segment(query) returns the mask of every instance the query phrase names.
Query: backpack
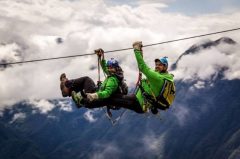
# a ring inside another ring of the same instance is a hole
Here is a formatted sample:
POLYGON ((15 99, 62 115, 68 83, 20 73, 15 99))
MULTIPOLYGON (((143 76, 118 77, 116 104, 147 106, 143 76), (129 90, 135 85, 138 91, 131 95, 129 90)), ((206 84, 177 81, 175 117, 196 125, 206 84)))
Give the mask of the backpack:
POLYGON ((175 83, 167 80, 164 80, 164 83, 161 91, 159 95, 155 98, 151 95, 150 95, 144 91, 144 90, 140 85, 140 89, 142 90, 144 98, 150 103, 153 108, 155 108, 154 107, 159 109, 164 110, 168 109, 172 104, 175 98, 176 89, 175 87, 175 83))
POLYGON ((119 82, 119 88, 118 89, 120 90, 117 90, 121 93, 119 94, 127 95, 128 93, 128 87, 126 83, 127 82, 123 82, 125 81, 123 80, 119 82))
POLYGON ((127 95, 128 93, 128 87, 124 79, 123 71, 121 67, 119 67, 121 66, 117 67, 117 73, 115 73, 116 78, 118 79, 118 88, 116 92, 118 94, 127 95))
POLYGON ((164 109, 164 110, 169 108, 172 104, 175 98, 176 92, 176 90, 175 83, 167 80, 164 80, 164 84, 162 89, 158 97, 157 98, 157 102, 160 106, 159 107, 164 109))

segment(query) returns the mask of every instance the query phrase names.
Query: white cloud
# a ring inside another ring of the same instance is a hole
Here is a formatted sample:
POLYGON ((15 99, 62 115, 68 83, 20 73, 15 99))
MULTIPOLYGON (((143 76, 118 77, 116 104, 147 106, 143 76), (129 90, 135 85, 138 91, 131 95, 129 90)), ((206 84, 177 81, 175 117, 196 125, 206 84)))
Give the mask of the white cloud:
POLYGON ((101 146, 99 143, 95 143, 94 147, 98 148, 98 151, 93 152, 93 153, 90 158, 93 159, 101 159, 110 158, 114 158, 118 159, 120 154, 122 153, 120 149, 115 143, 111 142, 109 143, 101 143, 101 146))
MULTIPOLYGON (((239 20, 240 13, 222 14, 221 13, 195 17, 190 17, 183 14, 170 13, 162 12, 161 9, 168 6, 161 3, 156 3, 146 4, 140 3, 136 6, 131 6, 127 4, 110 6, 102 0, 84 1, 69 1, 47 0, 25 1, 14 0, 10 1, 0 1, 0 12, 2 13, 0 19, 0 43, 5 43, 9 45, 10 53, 3 58, 18 60, 13 58, 16 49, 21 48, 21 58, 25 60, 90 53, 95 49, 101 47, 105 50, 111 50, 130 47, 133 41, 142 39, 144 44, 148 44, 158 42, 175 39, 188 36, 237 27, 240 25, 239 20), (64 42, 60 45, 55 42, 58 37, 63 38, 64 42)), ((69 78, 76 78, 87 75, 96 80, 97 78, 97 70, 88 70, 93 65, 97 65, 95 56, 75 58, 24 64, 25 65, 15 65, 0 72, 1 85, 0 86, 0 105, 3 107, 25 99, 51 99, 61 97, 59 86, 59 75, 65 71, 69 78)), ((170 63, 175 61, 181 53, 198 40, 195 39, 177 43, 166 44, 152 47, 144 48, 144 58, 149 65, 153 67, 153 59, 166 55, 169 57, 170 63)), ((125 76, 128 83, 135 83, 137 76, 137 68, 133 51, 129 51, 107 54, 106 58, 114 57, 120 60, 125 72, 125 76)), ((196 70, 201 78, 208 78, 207 76, 213 74, 215 70, 215 66, 220 64, 217 62, 212 66, 207 66, 207 72, 203 73, 199 63, 193 65, 199 68, 187 69, 187 77, 191 78, 196 70)), ((233 54, 232 60, 236 63, 229 70, 226 75, 233 78, 239 76, 239 67, 233 54)), ((226 34, 239 42, 240 36, 234 32, 226 34)), ((182 65, 180 72, 186 67, 187 60, 182 65)), ((213 39, 219 38, 222 34, 210 37, 213 39)), ((175 78, 182 78, 182 74, 177 74, 175 78)), ((227 56, 219 54, 218 58, 227 56)), ((189 57, 189 60, 194 60, 194 58, 189 57)), ((199 58, 205 58, 202 54, 199 58)))
MULTIPOLYGON (((240 59, 240 55, 239 51, 240 49, 240 45, 237 45, 235 48, 234 52, 232 54, 228 55, 228 65, 229 69, 225 72, 225 78, 230 80, 235 79, 240 79, 240 62, 239 64, 240 59)), ((227 52, 229 52, 228 50, 227 52)))
POLYGON ((91 159, 95 159, 114 158, 120 158, 124 156, 126 157, 133 156, 140 158, 148 156, 148 154, 151 156, 158 156, 158 158, 163 158, 164 149, 165 143, 165 137, 167 133, 166 132, 160 135, 158 133, 158 135, 153 132, 150 130, 149 129, 148 133, 143 136, 144 137, 138 140, 138 145, 134 151, 134 153, 132 154, 124 154, 123 149, 113 141, 106 143, 103 142, 99 143, 96 142, 93 146, 94 146, 94 150, 95 150, 90 157, 91 159))
POLYGON ((11 121, 9 122, 12 123, 16 121, 20 121, 19 120, 21 121, 25 119, 26 118, 26 114, 24 113, 18 113, 14 114, 14 115, 11 121))
POLYGON ((53 104, 48 101, 43 99, 39 100, 32 99, 28 101, 27 100, 27 104, 33 105, 32 106, 37 108, 40 112, 41 113, 45 114, 52 110, 55 106, 53 105, 55 104, 53 104))
POLYGON ((58 105, 60 106, 60 110, 67 111, 68 112, 72 112, 73 110, 71 104, 71 103, 68 99, 67 101, 65 100, 63 101, 58 101, 58 105))
POLYGON ((84 114, 84 118, 91 123, 98 121, 97 120, 97 118, 94 118, 94 112, 96 111, 92 110, 87 110, 84 114))
POLYGON ((147 134, 143 137, 144 149, 146 151, 151 153, 149 154, 154 154, 158 156, 160 158, 164 157, 163 156, 164 151, 165 139, 166 133, 164 133, 161 135, 160 136, 153 133, 154 132, 149 131, 148 134, 147 134))
MULTIPOLYGON (((240 69, 238 61, 240 60, 238 50, 233 49, 237 46, 232 46, 232 50, 230 52, 229 46, 226 46, 226 48, 220 47, 221 48, 213 47, 212 48, 207 50, 201 51, 195 55, 189 54, 191 55, 185 55, 179 62, 177 70, 174 72, 176 79, 191 80, 197 80, 195 79, 204 80, 209 80, 215 77, 219 72, 223 68, 227 68, 227 70, 225 78, 227 79, 231 79, 235 78, 240 79, 239 69, 240 71, 240 69)), ((198 86, 200 86, 200 83, 198 83, 198 86)))
POLYGON ((187 108, 187 107, 179 105, 180 106, 176 106, 175 109, 174 114, 178 120, 178 122, 180 126, 184 126, 188 120, 187 120, 190 114, 190 109, 187 108))
POLYGON ((1 52, 0 56, 0 60, 5 60, 9 62, 18 61, 20 60, 20 52, 21 48, 15 43, 10 43, 12 44, 0 44, 0 52, 1 52))
POLYGON ((194 83, 194 87, 198 89, 205 88, 205 82, 203 81, 198 81, 195 85, 194 83))
POLYGON ((162 3, 161 5, 164 7, 166 7, 166 5, 164 4, 162 4, 170 1, 174 1, 172 0, 139 0, 138 3, 139 5, 144 4, 157 4, 162 3))

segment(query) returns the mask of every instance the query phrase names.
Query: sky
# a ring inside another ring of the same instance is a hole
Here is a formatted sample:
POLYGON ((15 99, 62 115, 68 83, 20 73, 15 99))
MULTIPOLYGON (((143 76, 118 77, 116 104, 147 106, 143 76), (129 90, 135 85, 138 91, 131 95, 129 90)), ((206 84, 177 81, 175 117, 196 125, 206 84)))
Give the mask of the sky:
MULTIPOLYGON (((149 44, 202 34, 236 28, 240 27, 239 16, 240 18, 240 2, 237 0, 205 0, 201 1, 193 0, 136 0, 128 1, 124 0, 120 1, 114 0, 93 0, 89 1, 77 0, 0 0, 0 62, 6 61, 11 62, 36 59, 92 53, 94 49, 101 48, 105 50, 112 50, 131 47, 133 42, 139 40, 143 41, 143 44, 149 44), (61 43, 56 42, 61 37, 61 43)), ((62 72, 66 73, 68 78, 72 79, 84 76, 89 76, 97 81, 97 69, 92 69, 97 67, 97 56, 87 56, 83 57, 14 65, 6 68, 0 68, 0 108, 1 110, 14 104, 21 101, 27 101, 41 107, 46 111, 53 107, 47 100, 62 98, 59 87, 59 77, 62 72)), ((196 56, 188 56, 180 61, 179 68, 174 72, 176 80, 184 80, 188 81, 197 77, 202 80, 207 80, 218 71, 218 66, 225 66, 229 67, 225 74, 225 78, 229 80, 236 79, 240 79, 240 64, 237 63, 240 59, 238 44, 235 46, 225 46, 217 47, 201 53, 196 56)), ((224 36, 230 37, 240 44, 240 36, 239 31, 233 32, 179 42, 144 48, 144 58, 146 62, 150 67, 154 66, 153 59, 165 56, 169 56, 169 63, 174 63, 182 53, 194 44, 198 44, 206 40, 215 40, 224 36)), ((113 57, 118 60, 124 70, 124 74, 128 84, 133 85, 136 81, 138 75, 136 61, 132 50, 106 54, 107 59, 113 57)), ((203 88, 205 84, 201 81, 196 84, 196 88, 203 88)), ((86 117, 92 113, 89 111, 86 117)))

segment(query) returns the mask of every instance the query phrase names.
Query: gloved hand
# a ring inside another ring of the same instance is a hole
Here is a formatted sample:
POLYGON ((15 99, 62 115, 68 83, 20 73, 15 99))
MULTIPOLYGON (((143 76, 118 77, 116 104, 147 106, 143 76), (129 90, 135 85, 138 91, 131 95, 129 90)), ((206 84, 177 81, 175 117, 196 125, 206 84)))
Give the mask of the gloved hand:
POLYGON ((142 41, 137 41, 133 43, 133 47, 135 51, 136 50, 142 51, 142 48, 143 44, 142 46, 142 41))
POLYGON ((103 56, 104 52, 104 50, 100 48, 96 50, 94 50, 96 54, 100 57, 103 56))
POLYGON ((77 107, 79 108, 83 107, 83 98, 81 94, 79 93, 74 92, 76 91, 72 91, 71 94, 71 96, 77 107))
POLYGON ((86 93, 87 97, 87 98, 91 103, 93 100, 97 100, 98 98, 98 94, 96 93, 86 93))

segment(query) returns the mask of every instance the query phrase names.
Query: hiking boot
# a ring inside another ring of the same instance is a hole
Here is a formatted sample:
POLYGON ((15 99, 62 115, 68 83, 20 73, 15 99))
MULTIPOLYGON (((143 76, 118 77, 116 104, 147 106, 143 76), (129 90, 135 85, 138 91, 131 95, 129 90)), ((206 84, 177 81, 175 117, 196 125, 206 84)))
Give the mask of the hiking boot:
POLYGON ((67 81, 68 80, 65 73, 62 73, 60 76, 60 81, 63 82, 67 81))
POLYGON ((63 98, 64 97, 70 96, 70 90, 71 89, 67 88, 65 84, 68 79, 66 78, 66 74, 64 73, 62 73, 60 77, 60 87, 62 94, 63 98))
POLYGON ((83 103, 81 102, 83 102, 83 98, 80 93, 76 93, 75 91, 72 91, 71 95, 73 100, 78 108, 79 108, 83 107, 83 103))

